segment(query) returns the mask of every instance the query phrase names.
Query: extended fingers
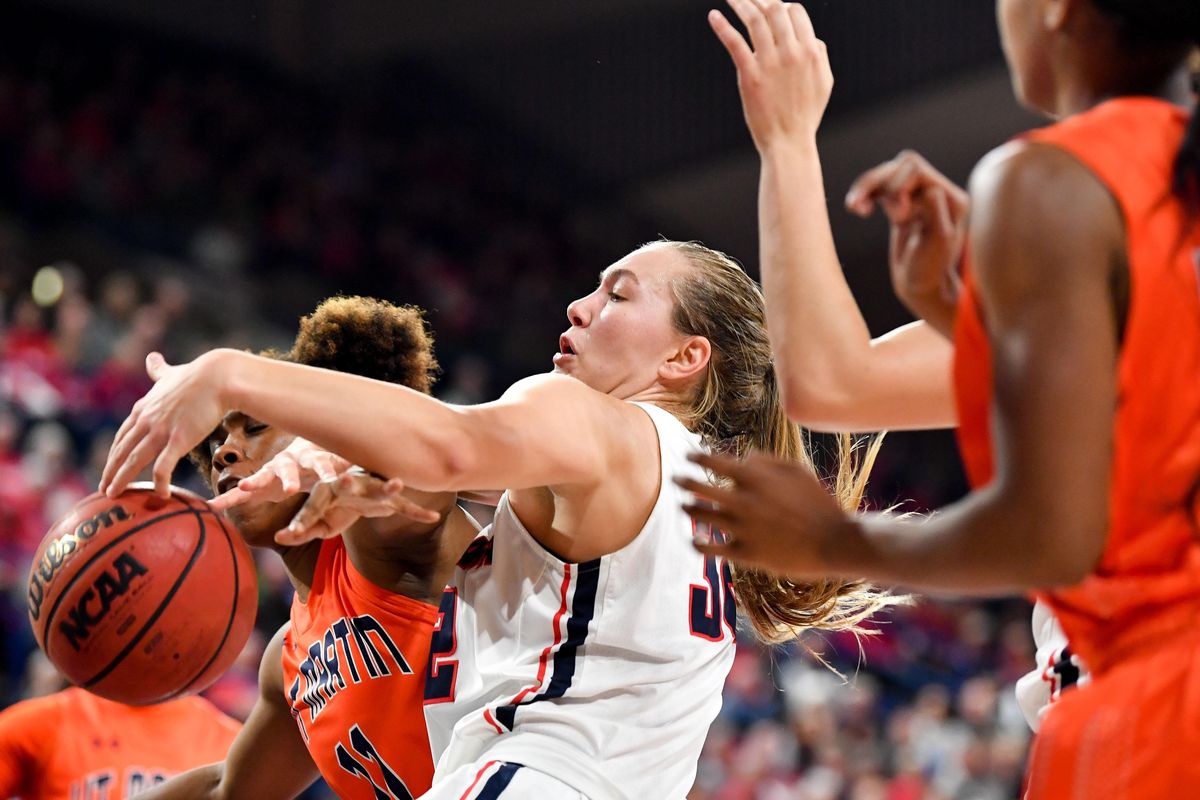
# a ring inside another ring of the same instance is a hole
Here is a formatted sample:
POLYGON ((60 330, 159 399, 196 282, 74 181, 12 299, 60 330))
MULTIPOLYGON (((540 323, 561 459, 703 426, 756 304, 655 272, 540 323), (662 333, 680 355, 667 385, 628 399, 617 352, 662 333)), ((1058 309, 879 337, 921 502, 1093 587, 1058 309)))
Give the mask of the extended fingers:
POLYGON ((739 31, 717 10, 711 10, 708 16, 709 23, 717 37, 729 54, 739 72, 745 74, 754 68, 753 53, 749 45, 739 31))
POLYGON ((690 477, 678 476, 673 479, 676 484, 687 491, 716 503, 723 508, 728 509, 738 504, 740 496, 737 490, 718 486, 709 482, 696 480, 690 477))
POLYGON ((110 453, 110 463, 114 465, 114 472, 104 488, 109 497, 115 497, 125 490, 128 485, 151 461, 161 445, 162 436, 149 430, 144 430, 140 427, 135 427, 125 437, 123 453, 110 453))
POLYGON ((753 0, 727 0, 730 6, 749 32, 754 52, 760 54, 772 54, 775 49, 775 39, 768 20, 761 7, 753 0))
POLYGON ((240 482, 239 485, 212 499, 209 504, 213 510, 219 513, 244 503, 255 497, 255 493, 242 488, 240 482))

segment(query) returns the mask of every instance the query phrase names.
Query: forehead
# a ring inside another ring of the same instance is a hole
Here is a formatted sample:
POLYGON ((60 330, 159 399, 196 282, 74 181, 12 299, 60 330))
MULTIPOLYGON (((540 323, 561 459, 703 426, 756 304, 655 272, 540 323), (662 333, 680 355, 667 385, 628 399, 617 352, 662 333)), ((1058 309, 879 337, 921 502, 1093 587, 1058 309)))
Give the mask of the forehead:
POLYGON ((636 283, 639 287, 653 291, 668 291, 672 281, 689 268, 686 258, 669 246, 657 244, 652 244, 634 251, 608 267, 601 274, 601 281, 610 280, 618 281, 622 279, 636 283))

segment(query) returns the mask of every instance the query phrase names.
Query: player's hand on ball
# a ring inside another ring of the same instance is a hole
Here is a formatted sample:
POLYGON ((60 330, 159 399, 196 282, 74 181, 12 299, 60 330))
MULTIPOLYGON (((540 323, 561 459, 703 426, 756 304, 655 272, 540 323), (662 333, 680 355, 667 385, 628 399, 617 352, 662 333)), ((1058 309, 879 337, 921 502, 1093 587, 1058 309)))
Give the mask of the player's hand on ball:
POLYGON ((748 127, 757 148, 762 153, 779 141, 813 141, 831 94, 833 79, 825 44, 817 38, 806 10, 798 3, 785 3, 778 0, 729 0, 729 5, 749 31, 750 44, 719 11, 709 12, 710 25, 730 55, 737 69, 739 90, 748 127))
POLYGON ((155 383, 149 392, 136 403, 116 435, 103 471, 99 489, 112 497, 118 496, 152 462, 154 490, 159 497, 168 498, 170 477, 178 461, 219 424, 225 412, 220 395, 221 362, 233 351, 213 350, 188 363, 175 366, 168 365, 160 353, 150 353, 146 360, 147 373, 155 383))
POLYGON ((423 507, 403 496, 404 484, 398 479, 383 480, 355 466, 334 477, 321 479, 313 486, 305 503, 296 514, 287 528, 277 533, 276 542, 282 545, 295 545, 316 539, 330 538, 341 534, 361 518, 406 517, 415 521, 431 524, 438 522, 442 516, 437 512, 423 507))
POLYGON ((728 485, 720 486, 687 478, 676 478, 676 483, 697 496, 697 502, 684 506, 684 510, 697 521, 720 530, 726 536, 696 541, 696 546, 701 552, 727 557, 731 562, 795 579, 828 577, 828 570, 822 556, 824 545, 849 524, 849 519, 810 469, 802 464, 754 452, 744 460, 718 455, 698 454, 690 458, 718 478, 727 479, 728 485))
POLYGON ((287 447, 276 455, 252 475, 240 481, 238 485, 213 500, 210 505, 219 512, 247 502, 266 502, 275 503, 297 494, 310 492, 319 481, 333 480, 353 467, 351 462, 300 437, 296 437, 287 447))

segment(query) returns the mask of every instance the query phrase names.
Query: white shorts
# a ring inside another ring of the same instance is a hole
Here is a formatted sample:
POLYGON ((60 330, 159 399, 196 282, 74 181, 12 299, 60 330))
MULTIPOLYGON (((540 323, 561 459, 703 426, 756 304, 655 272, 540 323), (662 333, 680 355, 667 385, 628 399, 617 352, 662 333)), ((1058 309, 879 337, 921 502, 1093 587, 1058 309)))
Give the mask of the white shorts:
POLYGON ((583 794, 548 774, 511 762, 488 760, 464 766, 440 779, 418 800, 493 800, 498 797, 510 800, 535 797, 539 800, 587 800, 583 794))

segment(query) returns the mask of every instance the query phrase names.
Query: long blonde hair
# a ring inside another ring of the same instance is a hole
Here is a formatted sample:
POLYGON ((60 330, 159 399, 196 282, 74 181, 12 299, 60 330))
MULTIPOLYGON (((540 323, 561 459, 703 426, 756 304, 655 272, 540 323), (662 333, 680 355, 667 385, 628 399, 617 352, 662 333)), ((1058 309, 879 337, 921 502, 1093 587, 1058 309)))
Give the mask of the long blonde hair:
MULTIPOLYGON (((670 247, 696 268, 673 283, 675 305, 672 323, 683 334, 705 336, 713 349, 705 378, 688 406, 681 410, 683 421, 713 450, 743 457, 754 449, 814 467, 807 438, 801 428, 786 417, 780 397, 767 333, 764 296, 756 283, 728 255, 694 242, 665 241, 646 245, 670 247)), ((830 579, 802 583, 775 577, 756 569, 732 568, 733 586, 738 605, 762 640, 776 644, 790 640, 806 629, 863 631, 859 624, 896 599, 864 581, 830 579)), ((831 490, 846 511, 858 510, 862 502, 869 473, 883 438, 879 435, 862 441, 858 448, 849 436, 841 436, 838 447, 838 468, 831 490)))

